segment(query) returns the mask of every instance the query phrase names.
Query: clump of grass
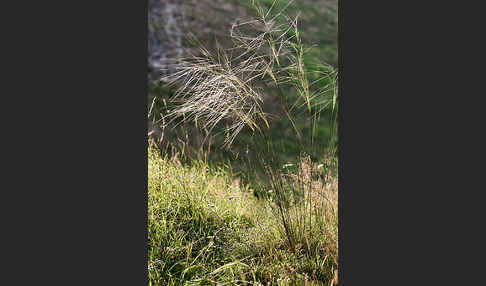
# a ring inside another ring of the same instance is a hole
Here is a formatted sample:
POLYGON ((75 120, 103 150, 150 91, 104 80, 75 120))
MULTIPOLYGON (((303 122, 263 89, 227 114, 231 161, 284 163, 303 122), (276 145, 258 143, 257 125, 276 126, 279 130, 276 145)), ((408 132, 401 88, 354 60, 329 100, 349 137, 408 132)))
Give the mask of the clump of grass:
MULTIPOLYGON (((337 71, 325 64, 310 66, 305 64, 306 49, 301 40, 296 19, 287 18, 286 24, 276 21, 276 17, 285 17, 282 10, 272 12, 273 4, 268 11, 255 4, 258 18, 235 23, 230 32, 235 45, 227 49, 218 49, 215 55, 201 47, 201 55, 182 60, 177 63, 177 72, 165 78, 169 85, 179 85, 172 103, 177 105, 162 117, 164 124, 178 118, 183 118, 183 123, 192 120, 209 134, 218 124, 225 124, 225 146, 229 148, 240 131, 246 126, 254 132, 252 140, 263 144, 263 151, 251 160, 248 156, 245 177, 262 196, 260 200, 250 196, 239 187, 233 187, 230 177, 225 172, 213 173, 207 171, 207 164, 196 161, 189 167, 168 161, 168 157, 161 159, 151 158, 163 168, 152 174, 154 180, 149 182, 149 238, 152 243, 151 281, 168 285, 216 283, 266 285, 317 285, 333 283, 337 269, 338 238, 337 233, 337 174, 332 166, 336 161, 334 152, 331 157, 315 158, 305 155, 326 146, 317 135, 321 113, 329 111, 336 119, 337 111, 337 71), (278 90, 281 111, 292 125, 296 140, 307 138, 311 145, 307 151, 302 144, 302 155, 291 164, 282 167, 277 148, 268 137, 272 116, 263 109, 267 96, 266 92, 269 88, 278 90), (167 245, 174 245, 181 250, 172 256, 168 256, 167 245), (305 117, 309 124, 304 128, 296 124, 297 117, 305 117), (263 173, 257 174, 257 165, 263 166, 263 173), (217 244, 213 237, 219 237, 221 244, 217 244), (225 194, 238 198, 230 200, 225 194)), ((337 122, 333 121, 333 135, 337 129, 337 122)))
MULTIPOLYGON (((253 131, 261 131, 263 126, 270 128, 268 118, 272 117, 264 111, 265 88, 275 87, 281 90, 282 101, 285 113, 293 123, 290 113, 304 106, 310 114, 315 115, 336 100, 336 73, 332 66, 326 64, 314 65, 314 67, 304 67, 304 57, 307 50, 303 45, 298 27, 298 17, 291 19, 282 14, 285 8, 272 14, 273 5, 268 11, 256 4, 257 17, 248 21, 236 22, 232 25, 230 35, 234 45, 226 49, 219 47, 214 55, 203 47, 200 47, 201 55, 178 60, 173 66, 176 71, 162 79, 170 86, 175 84, 179 85, 173 100, 182 103, 165 116, 177 118, 184 115, 188 119, 193 119, 211 132, 222 121, 227 122, 225 145, 229 147, 241 130, 246 126, 253 131), (286 98, 282 90, 289 87, 293 88, 297 97, 286 98), (275 19, 279 17, 287 19, 283 24, 275 19), (309 77, 318 78, 311 82, 309 77)), ((294 126, 296 133, 300 136, 299 130, 294 126)))
MULTIPOLYGON (((279 231, 279 219, 272 215, 272 209, 269 204, 252 196, 247 186, 242 186, 232 178, 228 169, 211 167, 203 162, 194 162, 191 166, 182 164, 178 160, 161 157, 155 145, 151 144, 149 151, 149 165, 148 236, 149 251, 148 255, 149 285, 248 285, 306 285, 329 285, 333 278, 335 253, 327 249, 326 231, 317 232, 321 237, 314 236, 314 240, 323 242, 309 245, 316 253, 312 255, 306 255, 305 248, 297 248, 295 252, 289 251, 286 236, 279 231)), ((328 230, 332 226, 322 225, 328 230)), ((325 223, 334 224, 333 220, 325 223)))
POLYGON ((332 173, 328 160, 326 165, 312 163, 310 156, 302 155, 296 165, 288 163, 283 170, 273 170, 268 167, 267 172, 270 176, 271 189, 268 194, 273 209, 280 224, 280 231, 287 237, 289 249, 293 252, 302 251, 308 256, 327 255, 332 259, 336 268, 337 264, 337 249, 338 196, 337 175, 332 173), (295 168, 294 172, 288 170, 295 168))
POLYGON ((242 262, 231 257, 232 248, 238 241, 238 231, 252 226, 256 214, 249 212, 247 200, 248 194, 242 192, 223 168, 210 168, 202 162, 196 162, 190 167, 181 165, 180 161, 160 156, 153 144, 149 150, 148 205, 149 280, 152 285, 182 285, 187 282, 199 284, 205 281, 232 281, 238 278, 228 274, 229 271, 242 271, 246 265, 242 262))
POLYGON ((259 68, 250 62, 245 62, 236 67, 232 65, 227 55, 223 53, 217 58, 213 58, 204 51, 208 58, 195 58, 181 62, 178 66, 181 70, 171 76, 173 81, 180 80, 180 86, 174 99, 183 99, 183 103, 171 114, 177 116, 185 115, 203 123, 203 127, 212 130, 222 119, 229 119, 234 123, 227 129, 233 131, 233 135, 227 140, 229 144, 245 125, 254 130, 260 128, 256 121, 258 115, 265 119, 261 105, 263 101, 261 93, 251 85, 251 80, 248 76, 249 71, 259 68))

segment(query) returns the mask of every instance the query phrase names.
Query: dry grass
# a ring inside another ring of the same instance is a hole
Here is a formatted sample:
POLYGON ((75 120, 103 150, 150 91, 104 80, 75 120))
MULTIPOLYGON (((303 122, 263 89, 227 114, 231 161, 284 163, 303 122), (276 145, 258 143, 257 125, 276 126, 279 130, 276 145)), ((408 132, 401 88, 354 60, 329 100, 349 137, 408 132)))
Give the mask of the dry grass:
POLYGON ((338 187, 337 174, 333 174, 329 164, 318 164, 312 163, 309 156, 302 155, 296 166, 292 164, 285 165, 286 169, 294 167, 294 171, 277 170, 267 169, 269 175, 272 189, 268 192, 272 208, 280 224, 280 231, 287 239, 288 245, 291 251, 296 252, 302 250, 310 256, 325 253, 331 257, 337 266, 338 248, 338 187))
MULTIPOLYGON (((298 18, 291 19, 286 17, 282 11, 272 11, 273 6, 267 11, 257 5, 258 17, 245 21, 236 21, 231 28, 230 36, 233 41, 233 46, 229 48, 219 47, 215 53, 211 53, 201 45, 199 56, 193 56, 176 61, 172 65, 175 71, 162 79, 170 86, 179 85, 173 101, 181 104, 165 115, 171 118, 180 118, 184 115, 189 120, 193 120, 203 128, 212 131, 221 121, 226 123, 226 136, 225 145, 229 146, 245 126, 254 131, 260 131, 264 127, 269 128, 269 114, 265 113, 263 109, 265 87, 270 86, 280 88, 284 85, 292 86, 299 99, 285 109, 290 119, 290 112, 297 107, 306 107, 311 114, 313 105, 320 105, 330 102, 325 96, 328 89, 311 91, 311 86, 317 82, 309 82, 304 62, 305 49, 302 43, 297 23, 298 18), (275 20, 279 17, 287 19, 285 24, 280 24, 275 20)), ((323 74, 321 79, 331 76, 335 76, 331 70, 331 74, 323 74)))
MULTIPOLYGON (((153 178, 149 182, 150 210, 153 215, 151 225, 152 260, 157 261, 165 259, 164 268, 159 269, 155 261, 152 265, 152 279, 170 285, 218 283, 289 285, 330 285, 336 276, 338 251, 338 193, 337 174, 332 172, 335 158, 330 157, 321 162, 314 162, 304 153, 292 164, 276 167, 275 153, 264 134, 270 123, 271 114, 266 113, 263 107, 268 86, 280 91, 283 109, 299 138, 303 132, 294 122, 293 117, 304 112, 309 119, 308 132, 313 148, 321 148, 314 136, 322 109, 335 109, 337 98, 337 74, 331 67, 310 71, 305 64, 305 50, 298 28, 298 18, 289 19, 282 11, 266 10, 255 4, 258 18, 236 22, 232 25, 230 35, 234 45, 229 48, 219 47, 214 54, 201 46, 200 56, 193 56, 174 62, 175 72, 164 78, 167 83, 178 87, 171 104, 175 105, 162 116, 163 130, 175 120, 183 124, 191 120, 208 135, 220 124, 225 125, 225 146, 229 148, 239 133, 246 127, 254 131, 254 135, 263 134, 263 144, 269 147, 254 161, 248 160, 248 173, 255 172, 255 166, 260 163, 265 166, 263 175, 270 183, 250 182, 263 187, 263 200, 258 200, 236 183, 221 169, 217 176, 205 163, 194 161, 192 167, 162 159, 152 158, 158 169, 148 169, 153 178), (182 251, 173 259, 159 248, 160 241, 178 247, 182 251), (183 229, 191 234, 189 241, 186 236, 170 237, 167 226, 171 224, 171 231, 178 233, 183 229), (292 96, 284 96, 283 89, 293 89, 292 96), (220 244, 215 246, 214 237, 220 237, 220 244), (286 22, 276 21, 278 17, 284 18, 286 22), (207 226, 200 222, 209 221, 207 226)), ((186 132, 185 139, 181 140, 183 157, 189 140, 186 132)))

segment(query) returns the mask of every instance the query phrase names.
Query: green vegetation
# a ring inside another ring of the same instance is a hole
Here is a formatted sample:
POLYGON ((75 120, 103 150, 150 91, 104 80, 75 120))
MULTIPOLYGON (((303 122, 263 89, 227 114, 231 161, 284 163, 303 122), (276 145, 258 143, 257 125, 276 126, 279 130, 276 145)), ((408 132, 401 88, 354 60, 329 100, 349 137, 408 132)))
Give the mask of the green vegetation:
MULTIPOLYGON (((149 84, 149 123, 160 128, 152 132, 149 154, 149 285, 336 285, 338 253, 337 116, 338 108, 337 69, 325 59, 333 56, 308 45, 310 34, 300 32, 298 16, 284 15, 284 8, 301 9, 308 21, 318 9, 311 10, 313 1, 292 2, 284 1, 245 1, 254 12, 255 18, 235 22, 230 31, 231 46, 208 49, 200 44, 200 54, 179 61, 171 68, 175 71, 164 79, 167 85, 149 84)), ((322 45, 328 47, 332 41, 322 45)))
MULTIPOLYGON (((289 244, 280 214, 272 200, 260 200, 253 196, 250 190, 232 177, 229 166, 216 168, 197 161, 190 165, 184 165, 176 159, 161 155, 153 143, 149 150, 149 178, 148 182, 149 198, 148 203, 149 285, 331 285, 337 265, 337 179, 328 180, 327 186, 317 186, 319 180, 313 180, 313 191, 312 224, 304 228, 302 219, 309 202, 304 198, 301 204, 289 205, 285 215, 290 231, 294 233, 293 244, 289 244)), ((299 168, 301 172, 308 172, 308 161, 299 168)), ((293 182, 298 184, 299 178, 293 182)))

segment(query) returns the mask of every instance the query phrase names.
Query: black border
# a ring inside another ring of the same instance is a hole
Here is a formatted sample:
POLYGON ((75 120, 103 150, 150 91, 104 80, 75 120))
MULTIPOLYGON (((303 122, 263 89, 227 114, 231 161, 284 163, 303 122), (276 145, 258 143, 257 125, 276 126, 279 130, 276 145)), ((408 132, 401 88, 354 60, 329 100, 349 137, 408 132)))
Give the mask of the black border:
POLYGON ((21 176, 2 189, 17 197, 9 203, 12 215, 5 216, 16 229, 4 229, 11 237, 10 255, 4 253, 4 258, 15 263, 7 273, 16 283, 25 284, 44 282, 51 285, 146 285, 148 280, 147 257, 147 42, 147 1, 80 1, 56 3, 13 3, 5 12, 13 17, 6 27, 10 32, 1 41, 12 49, 4 54, 11 60, 10 66, 5 66, 11 75, 4 82, 11 85, 10 91, 3 93, 16 102, 2 106, 13 111, 10 122, 15 135, 15 141, 10 152, 21 176))

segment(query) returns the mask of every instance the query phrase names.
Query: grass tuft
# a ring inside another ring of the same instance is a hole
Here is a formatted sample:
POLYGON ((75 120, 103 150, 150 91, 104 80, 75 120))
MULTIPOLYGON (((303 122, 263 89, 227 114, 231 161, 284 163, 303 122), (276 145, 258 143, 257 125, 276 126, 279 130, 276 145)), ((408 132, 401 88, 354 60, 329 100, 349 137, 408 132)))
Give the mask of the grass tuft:
MULTIPOLYGON (((185 165, 176 160, 161 156, 152 143, 149 152, 149 162, 148 239, 149 251, 148 255, 149 285, 304 285, 305 281, 311 285, 328 285, 332 283, 337 265, 337 243, 334 234, 337 228, 336 210, 324 203, 320 204, 323 208, 314 210, 318 212, 326 212, 330 219, 320 221, 316 220, 312 228, 308 229, 307 243, 302 244, 303 240, 296 240, 298 246, 292 251, 287 242, 287 238, 281 231, 281 222, 267 201, 256 199, 247 186, 243 186, 231 176, 227 167, 211 167, 202 162, 195 162, 191 165, 185 165)), ((338 188, 332 183, 326 187, 329 192, 338 188)), ((297 232, 299 226, 295 223, 293 231, 297 232)))
POLYGON ((336 148, 337 134, 337 72, 331 65, 308 61, 308 48, 303 44, 297 17, 291 18, 282 13, 288 5, 281 8, 276 0, 265 6, 253 3, 257 17, 233 23, 230 34, 233 44, 230 48, 219 47, 213 54, 201 46, 200 55, 180 60, 174 66, 175 72, 164 78, 168 85, 177 88, 168 105, 165 100, 163 109, 152 103, 148 113, 167 111, 159 117, 162 125, 159 147, 152 143, 149 152, 149 276, 151 285, 331 285, 336 283, 338 259, 338 197, 336 148), (218 125, 225 134, 224 146, 229 150, 238 134, 247 126, 252 132, 244 152, 235 152, 244 167, 238 171, 239 179, 233 174, 232 165, 210 165, 207 159, 212 140, 202 161, 202 148, 197 159, 191 155, 188 127, 192 122, 209 137, 218 125), (280 119, 292 125, 286 131, 294 132, 299 146, 284 163, 280 154, 286 152, 286 146, 273 140, 280 119), (183 134, 175 134, 178 146, 165 139, 166 128, 180 118, 183 134), (329 132, 333 141, 325 142, 320 131, 323 127, 321 117, 325 112, 328 116, 329 132), (279 114, 267 113, 268 102, 277 104, 279 114), (159 151, 163 139, 167 141, 165 151, 159 151), (327 156, 317 156, 327 148, 327 156), (171 145, 170 157, 167 150, 171 145))

